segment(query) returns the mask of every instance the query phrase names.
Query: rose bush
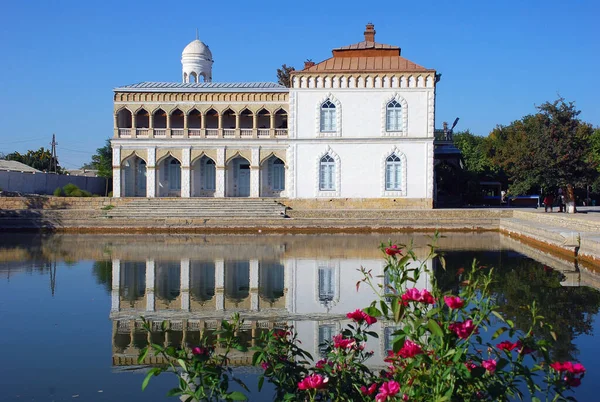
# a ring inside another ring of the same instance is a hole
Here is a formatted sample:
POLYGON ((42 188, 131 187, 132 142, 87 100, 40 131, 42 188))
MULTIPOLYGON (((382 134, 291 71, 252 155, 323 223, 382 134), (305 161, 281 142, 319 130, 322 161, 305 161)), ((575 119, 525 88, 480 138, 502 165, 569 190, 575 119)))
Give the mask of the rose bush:
MULTIPOLYGON (((527 307, 532 317, 530 328, 524 331, 516 329, 512 321, 504 318, 498 311, 490 289, 493 278, 493 270, 480 267, 474 262, 470 270, 460 270, 462 281, 457 292, 441 292, 433 274, 427 288, 418 288, 421 276, 428 272, 427 262, 436 258, 444 268, 444 258, 432 247, 426 259, 419 261, 411 247, 391 244, 380 246, 386 261, 384 270, 385 280, 374 278, 371 271, 361 268, 363 278, 357 284, 357 288, 368 285, 378 296, 368 307, 346 314, 351 323, 322 346, 323 358, 315 362, 310 354, 302 349, 293 327, 274 329, 260 334, 253 349, 253 365, 262 368, 257 382, 260 390, 266 380, 275 387, 275 400, 326 401, 501 401, 515 399, 542 400, 575 400, 568 392, 580 385, 586 371, 582 364, 568 361, 552 362, 549 351, 552 344, 545 337, 534 338, 533 334, 547 333, 554 336, 552 329, 538 313, 535 303, 527 307), (365 364, 373 352, 366 349, 367 339, 379 337, 371 327, 378 321, 391 322, 396 329, 385 362, 387 366, 375 369, 365 364)), ((228 392, 229 380, 237 381, 227 359, 227 353, 232 348, 243 349, 235 336, 243 321, 236 315, 231 323, 223 321, 218 343, 226 352, 216 355, 214 344, 203 343, 191 349, 171 349, 152 344, 141 353, 140 363, 150 348, 168 358, 170 366, 152 368, 145 380, 164 371, 171 371, 179 375, 179 387, 172 390, 171 395, 186 396, 190 401, 219 400, 241 400, 247 397, 240 392, 228 392)))

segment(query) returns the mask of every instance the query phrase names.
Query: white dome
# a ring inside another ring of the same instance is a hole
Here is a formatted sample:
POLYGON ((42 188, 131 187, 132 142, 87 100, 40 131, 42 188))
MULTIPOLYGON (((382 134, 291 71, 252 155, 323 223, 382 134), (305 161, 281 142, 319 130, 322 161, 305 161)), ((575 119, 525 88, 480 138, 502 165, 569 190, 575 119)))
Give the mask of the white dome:
POLYGON ((197 39, 188 44, 184 49, 181 56, 193 56, 197 57, 199 56, 208 60, 212 60, 212 54, 208 46, 201 41, 197 39))

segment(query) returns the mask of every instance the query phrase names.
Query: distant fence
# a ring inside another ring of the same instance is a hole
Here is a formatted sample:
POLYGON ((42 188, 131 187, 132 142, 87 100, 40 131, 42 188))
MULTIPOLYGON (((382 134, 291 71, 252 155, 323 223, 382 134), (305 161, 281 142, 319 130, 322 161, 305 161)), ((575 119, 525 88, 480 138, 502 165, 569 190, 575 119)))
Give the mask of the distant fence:
POLYGON ((65 186, 67 184, 71 183, 83 190, 87 190, 93 194, 105 195, 106 187, 106 179, 101 177, 74 176, 72 175, 60 175, 52 173, 32 173, 5 171, 0 171, 0 189, 6 191, 10 191, 31 194, 52 194, 56 188, 65 186))

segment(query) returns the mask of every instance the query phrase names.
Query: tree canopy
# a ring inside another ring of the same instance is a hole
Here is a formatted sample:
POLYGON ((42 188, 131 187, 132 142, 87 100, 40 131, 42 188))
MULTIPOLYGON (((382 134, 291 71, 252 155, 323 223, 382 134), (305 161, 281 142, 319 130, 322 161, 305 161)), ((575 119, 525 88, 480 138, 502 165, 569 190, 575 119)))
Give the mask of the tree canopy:
POLYGON ((90 162, 83 165, 82 168, 87 169, 93 169, 98 171, 98 176, 106 178, 112 178, 112 150, 111 146, 110 139, 107 139, 104 146, 96 150, 96 154, 93 155, 90 162))
POLYGON ((291 66, 286 66, 288 65, 284 64, 281 66, 282 67, 277 69, 277 82, 281 85, 287 87, 291 87, 291 83, 290 76, 292 71, 295 71, 295 68, 291 66))
POLYGON ((580 111, 576 109, 573 102, 566 102, 562 97, 552 103, 547 102, 537 107, 538 112, 513 122, 507 126, 499 126, 492 131, 485 141, 487 155, 493 164, 506 172, 511 183, 509 188, 513 194, 525 194, 533 192, 553 190, 570 184, 576 187, 583 188, 597 176, 596 163, 590 157, 590 141, 594 132, 591 124, 579 120, 580 111))
POLYGON ((39 150, 28 150, 24 155, 16 151, 5 156, 5 160, 11 160, 23 163, 37 170, 49 172, 54 170, 54 166, 56 166, 56 172, 60 174, 65 173, 65 170, 60 166, 57 158, 53 158, 50 150, 41 147, 39 150))

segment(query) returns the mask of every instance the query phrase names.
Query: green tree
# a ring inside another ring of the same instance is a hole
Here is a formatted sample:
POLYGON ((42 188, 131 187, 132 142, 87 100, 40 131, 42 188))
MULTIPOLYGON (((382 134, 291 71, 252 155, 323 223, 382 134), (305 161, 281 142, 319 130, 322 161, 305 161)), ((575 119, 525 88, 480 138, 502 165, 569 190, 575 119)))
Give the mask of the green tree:
POLYGON ((24 155, 16 151, 5 156, 6 160, 11 160, 20 162, 39 170, 48 172, 54 170, 54 166, 56 166, 56 172, 60 174, 65 173, 65 170, 59 166, 58 158, 53 158, 50 150, 41 147, 39 150, 29 150, 24 155))
POLYGON ((90 162, 83 165, 81 169, 92 169, 98 171, 97 175, 106 179, 106 194, 108 194, 109 189, 109 184, 112 180, 112 149, 110 139, 107 139, 104 146, 96 150, 96 154, 93 155, 90 162))
POLYGON ((288 65, 284 64, 280 67, 282 68, 277 69, 277 80, 278 84, 279 84, 286 87, 291 87, 291 80, 290 78, 291 72, 295 71, 295 68, 291 66, 286 66, 288 65))
POLYGON ((582 189, 595 176, 594 169, 589 160, 589 142, 593 132, 591 125, 579 119, 580 111, 576 109, 573 102, 566 102, 562 97, 552 103, 547 102, 537 107, 538 113, 526 116, 506 126, 499 126, 491 132, 486 143, 488 156, 492 163, 505 171, 511 182, 510 189, 513 194, 525 194, 541 190, 552 190, 569 184, 582 189))
POLYGON ((466 131, 458 132, 453 135, 454 144, 461 152, 465 170, 480 175, 488 175, 492 174, 498 170, 492 163, 486 152, 485 144, 486 138, 472 133, 467 129, 466 131))

